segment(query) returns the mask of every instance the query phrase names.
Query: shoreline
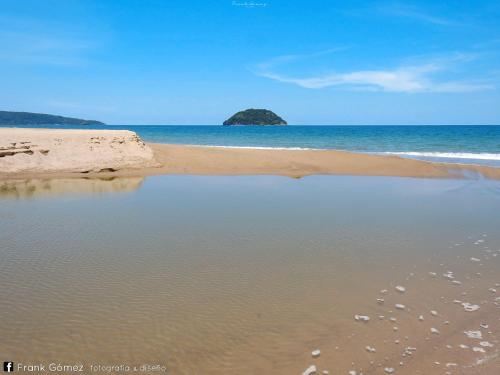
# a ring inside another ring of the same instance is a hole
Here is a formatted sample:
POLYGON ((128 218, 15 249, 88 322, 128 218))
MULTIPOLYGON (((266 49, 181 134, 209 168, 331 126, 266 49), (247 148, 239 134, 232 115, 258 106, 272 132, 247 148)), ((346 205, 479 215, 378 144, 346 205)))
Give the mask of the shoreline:
POLYGON ((413 177, 424 178, 469 178, 474 176, 500 180, 500 168, 477 165, 434 162, 407 158, 394 155, 378 155, 337 150, 307 149, 274 149, 254 148, 182 145, 150 143, 149 145, 153 150, 157 162, 161 165, 157 174, 230 175, 277 175, 291 177, 304 177, 310 175, 348 175, 371 176, 413 177))
POLYGON ((228 147, 146 143, 153 151, 155 166, 129 167, 118 168, 114 171, 91 171, 87 172, 55 171, 0 173, 0 180, 38 178, 102 178, 125 177, 144 177, 156 175, 203 175, 207 176, 272 175, 298 178, 313 175, 340 175, 426 178, 443 178, 462 179, 473 178, 500 179, 500 168, 470 164, 446 163, 419 160, 392 155, 377 155, 334 150, 276 149, 234 148, 228 147))
POLYGON ((467 162, 465 160, 486 160, 492 161, 497 159, 493 159, 481 157, 477 157, 477 155, 498 155, 490 153, 473 153, 433 152, 402 152, 396 151, 392 152, 388 151, 355 151, 347 149, 320 148, 304 147, 282 147, 260 146, 245 146, 223 145, 188 144, 181 144, 175 143, 169 144, 154 142, 148 142, 148 144, 153 144, 169 146, 200 147, 204 148, 227 149, 259 150, 298 151, 331 151, 344 153, 377 156, 395 156, 404 159, 422 161, 435 164, 458 165, 463 166, 500 168, 500 164, 496 165, 467 162), (428 160, 420 157, 438 158, 443 154, 451 155, 444 158, 455 160, 464 160, 463 162, 454 162, 443 160, 428 160))
POLYGON ((0 180, 40 178, 91 178, 142 177, 167 174, 212 175, 273 175, 297 178, 312 175, 336 175, 381 176, 425 178, 475 178, 500 179, 500 168, 491 166, 427 161, 393 155, 382 155, 335 150, 210 146, 144 143, 134 132, 123 130, 78 130, 1 128, 0 133, 0 180))

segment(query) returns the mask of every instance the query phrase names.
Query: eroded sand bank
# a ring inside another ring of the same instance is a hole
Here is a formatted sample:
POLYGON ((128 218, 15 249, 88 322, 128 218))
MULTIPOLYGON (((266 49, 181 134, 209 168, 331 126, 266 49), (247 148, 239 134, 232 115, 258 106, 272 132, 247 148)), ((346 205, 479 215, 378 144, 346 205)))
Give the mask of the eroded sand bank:
POLYGON ((396 156, 382 156, 330 150, 300 150, 232 148, 197 146, 158 144, 146 144, 133 132, 121 130, 59 130, 37 129, 13 129, 5 128, 0 130, 0 178, 63 177, 108 177, 119 176, 138 177, 163 174, 222 175, 279 175, 295 177, 318 174, 385 176, 444 178, 483 177, 500 180, 500 168, 472 165, 436 163, 401 158, 396 156))
POLYGON ((123 130, 80 130, 0 128, 0 172, 6 174, 17 174, 21 173, 32 174, 69 172, 74 173, 83 173, 142 168, 156 165, 153 160, 153 151, 134 132, 123 130))

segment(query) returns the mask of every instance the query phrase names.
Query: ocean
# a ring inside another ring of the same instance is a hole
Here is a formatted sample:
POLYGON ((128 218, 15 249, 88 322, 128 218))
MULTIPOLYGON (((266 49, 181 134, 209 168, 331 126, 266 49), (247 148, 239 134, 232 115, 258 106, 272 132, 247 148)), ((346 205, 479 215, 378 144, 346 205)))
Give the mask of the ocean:
POLYGON ((461 126, 457 125, 443 126, 434 125, 410 126, 338 126, 292 125, 284 127, 233 126, 185 125, 146 125, 68 126, 31 126, 23 127, 56 128, 82 128, 127 129, 137 132, 146 142, 231 147, 266 148, 309 149, 330 149, 377 154, 385 154, 432 161, 500 166, 500 125, 488 126, 461 126))

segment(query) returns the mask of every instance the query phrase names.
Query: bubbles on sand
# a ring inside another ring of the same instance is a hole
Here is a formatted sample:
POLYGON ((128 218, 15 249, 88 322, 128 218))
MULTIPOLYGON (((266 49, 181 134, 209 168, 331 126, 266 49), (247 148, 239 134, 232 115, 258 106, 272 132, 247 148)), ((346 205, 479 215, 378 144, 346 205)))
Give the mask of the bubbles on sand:
POLYGON ((409 347, 409 346, 405 348, 402 354, 402 357, 406 357, 414 355, 412 354, 417 351, 417 348, 415 347, 409 347))
MULTIPOLYGON (((498 340, 493 330, 498 326, 487 319, 492 307, 500 306, 500 299, 497 295, 500 285, 496 280, 489 278, 492 274, 491 265, 495 260, 490 249, 484 248, 487 241, 483 240, 477 243, 475 247, 471 247, 472 241, 465 241, 458 247, 451 247, 460 253, 456 257, 444 258, 439 262, 429 257, 429 262, 435 269, 431 271, 415 267, 405 275, 400 273, 397 280, 377 287, 373 297, 366 300, 367 305, 359 306, 360 311, 366 312, 354 314, 354 322, 371 323, 367 325, 352 323, 361 332, 349 331, 348 339, 370 339, 370 345, 359 346, 352 342, 358 358, 364 358, 366 362, 362 367, 352 362, 349 370, 345 368, 349 375, 358 375, 372 373, 394 374, 401 367, 407 373, 415 373, 416 359, 420 363, 427 361, 427 365, 432 366, 433 370, 425 373, 442 373, 448 375, 458 373, 468 366, 499 352, 497 348, 498 340), (481 267, 481 272, 477 272, 477 267, 481 267), (481 314, 473 313, 481 310, 481 314), (360 350, 365 354, 361 357, 360 350), (375 317, 372 322, 370 316, 375 317)), ((319 348, 311 353, 313 358, 319 357, 319 348)), ((309 375, 320 373, 317 369, 309 375)))
POLYGON ((402 286, 399 285, 395 287, 396 290, 401 293, 405 293, 406 292, 406 288, 402 286))
POLYGON ((317 369, 315 365, 311 365, 301 374, 304 375, 316 375, 317 373, 317 369))
POLYGON ((475 331, 469 330, 471 331, 465 331, 464 333, 468 338, 475 339, 482 339, 482 334, 480 330, 475 331))
POLYGON ((447 279, 452 280, 455 278, 454 275, 455 274, 451 271, 447 271, 447 272, 443 274, 443 277, 447 279))
POLYGON ((365 315, 357 315, 357 313, 354 317, 354 318, 356 321, 367 322, 370 320, 370 317, 365 315))
POLYGON ((492 347, 495 346, 487 341, 481 341, 479 344, 480 346, 485 347, 492 347))
POLYGON ((467 303, 469 302, 463 302, 462 305, 465 311, 469 312, 473 312, 479 310, 480 308, 480 306, 475 304, 467 303))

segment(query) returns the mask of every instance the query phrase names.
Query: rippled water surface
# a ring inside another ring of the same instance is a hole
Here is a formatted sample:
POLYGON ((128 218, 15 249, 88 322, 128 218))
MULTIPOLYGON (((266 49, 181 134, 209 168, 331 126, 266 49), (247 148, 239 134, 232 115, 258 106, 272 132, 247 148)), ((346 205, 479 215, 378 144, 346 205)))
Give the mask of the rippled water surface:
POLYGON ((281 177, 214 177, 160 176, 143 179, 107 180, 20 181, 0 182, 0 333, 0 352, 5 359, 26 363, 57 361, 66 363, 101 364, 162 364, 172 374, 300 374, 312 364, 333 374, 364 370, 365 374, 384 374, 384 368, 395 368, 398 373, 440 374, 445 373, 495 374, 498 367, 500 264, 500 182, 484 181, 319 176, 296 179, 281 177), (465 337, 464 330, 482 330, 482 341, 465 337), (476 312, 465 312, 462 301, 480 306, 476 312), (368 323, 354 321, 355 313, 371 317, 368 323), (418 349, 410 356, 402 356, 407 346, 418 349), (319 348, 322 356, 313 360, 311 350, 319 348), (395 292, 396 284, 406 287, 406 293, 395 292), (404 310, 395 309, 395 303, 404 304, 404 310), (366 350, 366 345, 377 349, 372 353, 366 350))

